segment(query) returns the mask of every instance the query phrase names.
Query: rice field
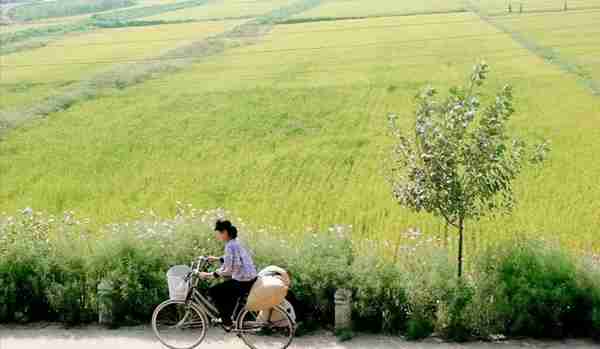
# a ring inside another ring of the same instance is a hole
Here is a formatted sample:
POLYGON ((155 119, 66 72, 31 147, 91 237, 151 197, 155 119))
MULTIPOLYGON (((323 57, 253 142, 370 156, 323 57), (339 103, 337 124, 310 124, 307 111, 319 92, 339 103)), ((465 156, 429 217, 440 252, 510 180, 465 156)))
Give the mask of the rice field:
POLYGON ((509 8, 512 13, 544 12, 559 12, 565 10, 565 3, 566 5, 566 10, 577 10, 600 9, 600 4, 595 0, 512 0, 471 0, 470 3, 476 6, 489 15, 494 15, 509 14, 509 8))
POLYGON ((508 20, 495 20, 501 25, 531 47, 531 49, 555 61, 556 64, 597 85, 597 92, 600 93, 600 41, 600 27, 596 24, 600 23, 600 10, 594 11, 574 11, 537 15, 529 15, 517 16, 508 20), (542 28, 561 28, 561 29, 549 31, 542 28))
POLYGON ((459 11, 465 8, 465 2, 462 0, 416 0, 405 1, 391 0, 328 0, 322 2, 321 6, 315 8, 298 15, 294 18, 338 18, 376 16, 387 16, 434 13, 459 11))
MULTIPOLYGON (((411 213, 395 205, 381 170, 390 141, 386 134, 386 114, 396 112, 409 124, 413 108, 412 95, 429 82, 442 90, 463 81, 474 62, 484 58, 492 65, 491 92, 506 82, 514 84, 518 111, 511 130, 531 140, 550 139, 554 150, 546 167, 527 170, 517 184, 518 207, 512 216, 486 220, 468 226, 469 247, 475 248, 506 237, 525 235, 557 240, 576 248, 600 248, 596 238, 600 217, 600 189, 597 179, 600 174, 600 100, 573 76, 535 54, 506 33, 471 12, 439 15, 405 16, 278 25, 256 45, 231 49, 180 72, 74 105, 70 109, 12 131, 0 144, 0 211, 11 211, 28 206, 53 212, 74 209, 79 215, 107 223, 137 217, 141 209, 153 208, 160 215, 174 212, 177 200, 205 208, 224 207, 256 225, 276 226, 293 234, 334 224, 352 224, 357 238, 376 238, 393 245, 401 232, 415 226, 429 234, 444 235, 444 226, 431 217, 411 213)), ((63 72, 12 72, 11 82, 43 83, 51 79, 81 77, 81 68, 70 66, 63 72)), ((139 48, 126 48, 129 56, 150 52, 139 48)), ((575 40, 564 34, 556 45, 567 45, 575 40)), ((92 51, 75 53, 70 59, 85 59, 92 51)), ((164 34, 139 33, 141 39, 164 34)))
POLYGON ((204 6, 180 10, 143 18, 147 20, 185 20, 189 19, 198 20, 208 20, 232 18, 237 18, 254 17, 284 6, 294 2, 290 0, 236 0, 232 1, 224 0, 216 0, 204 6))
POLYGON ((151 59, 180 46, 223 32, 237 25, 240 21, 217 21, 213 22, 172 24, 168 25, 101 29, 77 35, 68 35, 41 48, 0 56, 3 65, 2 78, 0 85, 1 103, 0 110, 10 110, 16 108, 22 108, 44 98, 60 92, 63 88, 73 83, 90 77, 112 68, 116 65, 151 59))

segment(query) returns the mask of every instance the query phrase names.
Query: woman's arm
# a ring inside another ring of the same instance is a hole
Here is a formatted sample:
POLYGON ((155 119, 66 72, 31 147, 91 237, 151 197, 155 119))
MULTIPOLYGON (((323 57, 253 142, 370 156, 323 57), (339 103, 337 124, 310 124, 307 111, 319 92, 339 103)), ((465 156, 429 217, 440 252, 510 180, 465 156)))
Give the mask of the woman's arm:
POLYGON ((225 255, 222 257, 223 261, 221 266, 214 274, 215 277, 219 277, 225 275, 231 275, 240 270, 239 256, 239 252, 235 245, 227 244, 225 251, 225 255))

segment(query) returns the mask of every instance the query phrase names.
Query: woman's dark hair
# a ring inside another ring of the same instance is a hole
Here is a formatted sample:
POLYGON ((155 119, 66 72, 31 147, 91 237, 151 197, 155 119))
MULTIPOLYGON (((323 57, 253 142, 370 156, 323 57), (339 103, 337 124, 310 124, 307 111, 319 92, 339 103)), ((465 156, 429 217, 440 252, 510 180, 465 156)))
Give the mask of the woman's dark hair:
POLYGON ((226 220, 217 220, 216 224, 215 225, 215 231, 224 232, 222 231, 227 231, 228 234, 230 239, 236 239, 237 237, 237 229, 230 221, 226 220))

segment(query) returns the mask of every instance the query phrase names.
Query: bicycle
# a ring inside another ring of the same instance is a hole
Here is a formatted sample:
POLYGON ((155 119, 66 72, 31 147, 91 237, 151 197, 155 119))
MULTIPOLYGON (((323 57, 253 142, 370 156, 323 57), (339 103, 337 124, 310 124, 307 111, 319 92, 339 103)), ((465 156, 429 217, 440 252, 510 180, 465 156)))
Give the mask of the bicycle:
MULTIPOLYGON (((159 341, 169 349, 191 349, 200 345, 206 337, 207 329, 211 324, 220 324, 228 332, 220 320, 218 310, 205 294, 197 287, 200 280, 199 273, 207 270, 211 262, 205 257, 199 257, 197 261, 191 263, 191 270, 185 279, 189 287, 185 300, 176 300, 170 299, 157 306, 152 317, 152 328, 159 341)), ((247 310, 245 306, 246 295, 238 300, 233 314, 234 326, 230 331, 238 336, 249 347, 253 349, 285 349, 291 344, 296 328, 295 322, 284 308, 277 306, 269 310, 260 312, 247 310)))

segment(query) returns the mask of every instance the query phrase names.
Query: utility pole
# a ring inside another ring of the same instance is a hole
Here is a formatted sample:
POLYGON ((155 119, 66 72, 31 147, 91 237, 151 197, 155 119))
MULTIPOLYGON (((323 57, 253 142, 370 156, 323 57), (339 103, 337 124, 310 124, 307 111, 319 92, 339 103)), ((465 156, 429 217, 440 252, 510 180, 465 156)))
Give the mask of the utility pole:
POLYGON ((509 1, 508 6, 508 12, 511 13, 512 13, 512 1, 509 1))
POLYGON ((568 0, 564 0, 564 9, 562 10, 567 11, 568 11, 568 0))
POLYGON ((523 13, 523 4, 521 1, 520 5, 520 9, 519 7, 520 13, 523 13))

